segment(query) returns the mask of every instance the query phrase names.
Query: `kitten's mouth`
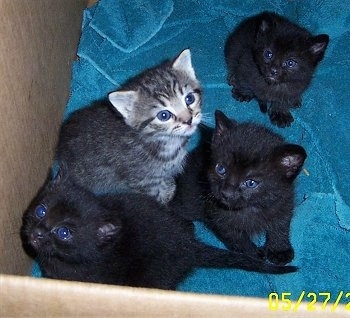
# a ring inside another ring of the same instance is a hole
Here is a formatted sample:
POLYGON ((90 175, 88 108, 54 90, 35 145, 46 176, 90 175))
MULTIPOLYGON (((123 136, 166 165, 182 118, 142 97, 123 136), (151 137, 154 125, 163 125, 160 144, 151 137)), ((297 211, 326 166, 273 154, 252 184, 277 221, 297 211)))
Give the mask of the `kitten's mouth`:
POLYGON ((219 198, 221 199, 217 199, 217 202, 220 207, 230 211, 238 211, 244 208, 244 207, 239 205, 236 203, 231 202, 228 200, 224 198, 219 198))
POLYGON ((278 79, 275 77, 271 76, 267 76, 266 78, 265 76, 265 81, 270 85, 276 84, 278 83, 278 79))

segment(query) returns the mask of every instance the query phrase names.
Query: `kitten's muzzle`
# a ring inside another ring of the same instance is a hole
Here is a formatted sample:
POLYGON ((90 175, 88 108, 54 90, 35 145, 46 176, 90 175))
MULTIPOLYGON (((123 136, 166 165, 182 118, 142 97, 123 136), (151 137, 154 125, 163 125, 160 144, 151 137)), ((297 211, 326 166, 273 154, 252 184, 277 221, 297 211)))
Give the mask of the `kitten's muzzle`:
POLYGON ((228 188, 224 188, 220 190, 219 194, 221 203, 231 210, 238 210, 242 208, 243 208, 243 203, 239 195, 235 192, 238 192, 236 190, 229 187, 228 188))
POLYGON ((271 77, 275 77, 278 73, 278 72, 277 68, 273 67, 270 69, 270 75, 271 77))
POLYGON ((193 118, 191 116, 191 118, 186 121, 187 120, 183 121, 183 123, 188 125, 191 126, 193 118))
POLYGON ((274 67, 272 67, 267 71, 266 76, 266 80, 268 84, 273 84, 278 82, 279 75, 279 71, 274 67))
POLYGON ((39 229, 35 229, 30 235, 30 244, 35 248, 39 247, 39 245, 41 244, 42 238, 43 240, 45 236, 43 232, 39 229))

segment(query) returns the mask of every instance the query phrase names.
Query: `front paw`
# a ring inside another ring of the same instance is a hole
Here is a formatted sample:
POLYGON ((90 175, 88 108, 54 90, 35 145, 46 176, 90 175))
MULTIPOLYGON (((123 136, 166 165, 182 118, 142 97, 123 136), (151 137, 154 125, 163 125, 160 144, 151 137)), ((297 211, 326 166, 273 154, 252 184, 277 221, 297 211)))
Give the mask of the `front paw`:
POLYGON ((227 78, 228 84, 232 86, 237 86, 235 77, 233 76, 235 75, 230 74, 232 75, 228 75, 227 78))
POLYGON ((266 102, 258 100, 259 107, 261 112, 264 113, 266 113, 268 111, 268 107, 266 102))
POLYGON ((301 99, 297 99, 299 100, 296 100, 292 106, 292 108, 300 108, 302 104, 302 100, 301 99))
POLYGON ((294 120, 293 116, 292 115, 289 111, 283 111, 285 112, 279 111, 275 111, 271 110, 269 113, 270 120, 272 124, 276 125, 281 128, 289 127, 294 120))
POLYGON ((242 93, 240 90, 236 89, 232 89, 232 94, 233 98, 237 100, 237 101, 244 102, 248 102, 252 100, 252 96, 242 93))
POLYGON ((294 252, 293 248, 289 248, 286 250, 279 251, 273 250, 267 250, 266 253, 266 258, 271 262, 277 265, 284 265, 290 262, 291 262, 294 257, 294 252))
POLYGON ((164 205, 171 201, 175 194, 176 186, 175 182, 172 180, 168 180, 164 181, 164 180, 159 184, 158 183, 157 187, 151 187, 149 190, 148 195, 149 195, 155 198, 160 203, 164 205))

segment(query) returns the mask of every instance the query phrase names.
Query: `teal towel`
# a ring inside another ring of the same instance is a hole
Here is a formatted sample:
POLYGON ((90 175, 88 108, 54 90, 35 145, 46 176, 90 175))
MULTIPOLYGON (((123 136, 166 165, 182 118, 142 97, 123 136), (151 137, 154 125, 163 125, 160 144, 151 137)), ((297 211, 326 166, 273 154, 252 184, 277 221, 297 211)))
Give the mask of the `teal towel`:
MULTIPOLYGON (((350 83, 350 6, 346 1, 334 0, 303 1, 269 0, 183 0, 121 1, 101 0, 93 7, 85 10, 81 38, 78 50, 78 60, 74 63, 70 97, 65 114, 66 118, 72 111, 86 106, 117 88, 126 80, 148 67, 154 66, 167 58, 174 57, 185 48, 191 48, 194 68, 204 90, 204 122, 209 125, 214 125, 213 114, 218 107, 229 116, 241 121, 254 121, 269 127, 281 134, 289 141, 300 144, 307 150, 308 156, 304 170, 297 179, 296 209, 291 228, 291 240, 296 252, 292 264, 301 267, 297 273, 278 276, 254 273, 237 270, 220 270, 198 269, 180 286, 178 290, 205 293, 267 297, 270 292, 291 292, 291 299, 297 299, 301 292, 330 292, 333 303, 339 291, 350 292, 350 194, 348 182, 350 175, 350 135, 349 131, 350 117, 349 91, 350 83), (291 127, 283 129, 272 127, 267 116, 260 113, 256 102, 240 103, 231 98, 230 88, 226 82, 226 70, 223 53, 226 38, 236 25, 245 18, 265 10, 273 10, 306 27, 314 34, 325 33, 330 34, 330 43, 323 60, 320 64, 311 85, 304 94, 302 107, 292 112, 295 120, 291 127)), ((203 240, 214 245, 222 245, 202 224, 196 224, 197 235, 203 240)), ((197 137, 193 137, 190 148, 196 144, 197 137)), ((346 303, 345 295, 340 301, 346 303)))
POLYGON ((95 14, 97 18, 92 20, 90 26, 94 30, 100 35, 107 40, 114 46, 124 52, 129 53, 135 50, 151 39, 160 29, 165 21, 173 11, 173 2, 169 0, 162 1, 160 6, 159 0, 118 0, 120 1, 109 2, 109 4, 101 5, 97 6, 95 14))

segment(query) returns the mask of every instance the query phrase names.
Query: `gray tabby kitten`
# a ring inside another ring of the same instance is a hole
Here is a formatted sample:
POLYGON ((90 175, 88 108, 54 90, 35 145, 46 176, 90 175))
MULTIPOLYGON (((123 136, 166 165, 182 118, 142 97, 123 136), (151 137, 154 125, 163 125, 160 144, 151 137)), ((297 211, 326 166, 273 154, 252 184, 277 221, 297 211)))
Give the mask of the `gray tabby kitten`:
POLYGON ((195 131, 201 119, 201 89, 192 66, 190 50, 186 49, 176 58, 172 61, 167 61, 155 67, 145 71, 129 81, 118 90, 109 94, 109 104, 100 103, 75 112, 62 127, 56 154, 57 164, 66 166, 69 176, 74 182, 95 193, 132 192, 143 193, 153 197, 160 203, 165 204, 172 199, 176 189, 174 177, 182 172, 184 160, 187 154, 185 147, 190 137, 195 131))

